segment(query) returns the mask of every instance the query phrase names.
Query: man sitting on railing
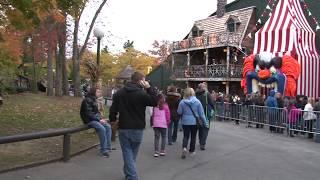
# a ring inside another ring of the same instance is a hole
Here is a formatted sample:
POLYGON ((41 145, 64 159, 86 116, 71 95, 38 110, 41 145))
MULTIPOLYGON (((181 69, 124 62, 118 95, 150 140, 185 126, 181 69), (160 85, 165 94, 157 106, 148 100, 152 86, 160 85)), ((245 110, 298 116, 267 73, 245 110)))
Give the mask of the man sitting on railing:
POLYGON ((100 143, 100 150, 101 154, 105 157, 109 157, 109 153, 111 150, 111 127, 107 121, 100 113, 98 108, 97 97, 101 97, 101 90, 98 89, 94 87, 92 87, 83 101, 82 101, 80 110, 80 114, 81 118, 85 124, 95 129, 99 137, 100 143))

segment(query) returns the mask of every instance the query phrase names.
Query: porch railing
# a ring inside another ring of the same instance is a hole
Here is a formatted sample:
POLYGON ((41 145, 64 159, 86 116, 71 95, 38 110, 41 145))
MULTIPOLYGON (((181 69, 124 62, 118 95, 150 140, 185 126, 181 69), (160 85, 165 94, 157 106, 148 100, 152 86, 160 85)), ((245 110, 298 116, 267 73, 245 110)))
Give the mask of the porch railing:
POLYGON ((219 64, 217 65, 208 65, 207 67, 204 65, 197 65, 183 66, 175 67, 174 70, 174 74, 176 78, 241 78, 242 74, 242 66, 240 65, 229 65, 229 70, 226 64, 219 64))
POLYGON ((204 35, 200 37, 191 38, 180 41, 173 42, 172 46, 173 50, 173 51, 178 50, 180 50, 192 48, 210 47, 232 45, 239 45, 242 35, 241 33, 224 32, 221 32, 217 33, 213 33, 208 35, 204 35))

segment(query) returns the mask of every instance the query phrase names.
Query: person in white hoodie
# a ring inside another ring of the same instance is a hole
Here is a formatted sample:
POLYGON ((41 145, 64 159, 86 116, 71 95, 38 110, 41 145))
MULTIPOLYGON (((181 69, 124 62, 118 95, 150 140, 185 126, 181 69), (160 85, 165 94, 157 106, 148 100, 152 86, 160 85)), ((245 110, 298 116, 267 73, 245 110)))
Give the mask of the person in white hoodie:
POLYGON ((313 113, 314 99, 309 97, 308 99, 308 103, 306 105, 304 109, 303 118, 305 123, 306 129, 309 133, 308 134, 308 138, 312 139, 313 137, 313 133, 310 132, 313 132, 313 124, 317 117, 316 116, 314 112, 313 113))

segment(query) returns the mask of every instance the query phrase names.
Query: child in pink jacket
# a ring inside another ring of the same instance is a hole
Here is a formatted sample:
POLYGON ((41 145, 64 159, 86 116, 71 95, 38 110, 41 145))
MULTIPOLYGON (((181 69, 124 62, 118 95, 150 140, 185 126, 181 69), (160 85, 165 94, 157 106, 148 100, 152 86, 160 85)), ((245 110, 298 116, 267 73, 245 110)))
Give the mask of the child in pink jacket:
POLYGON ((290 137, 294 137, 293 132, 292 128, 293 129, 296 129, 297 127, 297 122, 299 119, 300 114, 301 116, 301 110, 296 107, 295 105, 295 101, 293 98, 291 101, 290 99, 288 110, 288 125, 289 133, 290 137))
POLYGON ((166 152, 165 151, 166 137, 168 125, 170 124, 170 111, 168 106, 166 102, 165 103, 165 98, 163 94, 159 94, 157 97, 157 106, 153 108, 153 112, 152 121, 154 132, 154 144, 155 150, 154 157, 165 156, 166 152), (159 146, 160 136, 161 138, 161 149, 159 152, 159 146))

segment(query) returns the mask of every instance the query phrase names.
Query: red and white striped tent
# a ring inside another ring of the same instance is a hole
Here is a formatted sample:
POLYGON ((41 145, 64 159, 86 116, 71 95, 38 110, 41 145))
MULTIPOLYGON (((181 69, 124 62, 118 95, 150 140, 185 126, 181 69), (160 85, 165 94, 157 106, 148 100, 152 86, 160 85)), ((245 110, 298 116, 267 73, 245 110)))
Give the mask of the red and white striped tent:
POLYGON ((317 51, 315 43, 316 34, 310 26, 305 16, 299 0, 279 0, 275 10, 262 28, 257 31, 255 35, 254 54, 258 54, 261 52, 270 52, 276 55, 287 54, 294 54, 296 55, 301 67, 301 73, 297 85, 297 94, 312 97, 319 97, 320 93, 320 82, 319 84, 320 76, 320 57, 317 51))

